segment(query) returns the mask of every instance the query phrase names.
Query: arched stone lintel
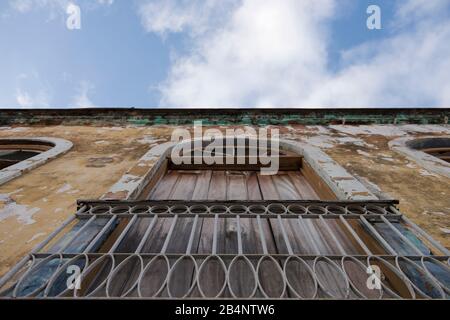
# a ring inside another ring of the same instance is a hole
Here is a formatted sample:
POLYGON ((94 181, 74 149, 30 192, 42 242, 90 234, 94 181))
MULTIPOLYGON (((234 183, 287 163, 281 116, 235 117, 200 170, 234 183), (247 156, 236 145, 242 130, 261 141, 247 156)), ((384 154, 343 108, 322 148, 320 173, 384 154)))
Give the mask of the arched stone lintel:
MULTIPOLYGON (((306 161, 332 190, 340 200, 379 200, 362 183, 349 173, 326 154, 318 148, 305 143, 284 139, 279 139, 280 150, 291 151, 303 156, 306 161)), ((166 142, 152 148, 124 175, 121 178, 107 193, 102 196, 101 200, 117 200, 134 199, 141 193, 143 189, 159 170, 165 159, 170 153, 176 142, 166 142)), ((193 139, 180 142, 182 144, 190 144, 194 141, 193 139)), ((256 139, 253 136, 248 139, 256 139)))

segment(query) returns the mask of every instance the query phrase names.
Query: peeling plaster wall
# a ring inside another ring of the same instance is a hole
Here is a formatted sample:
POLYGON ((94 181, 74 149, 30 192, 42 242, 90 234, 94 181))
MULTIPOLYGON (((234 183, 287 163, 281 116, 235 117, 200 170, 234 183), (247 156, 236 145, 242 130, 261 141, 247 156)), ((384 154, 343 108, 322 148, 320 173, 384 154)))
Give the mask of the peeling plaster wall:
MULTIPOLYGON (((0 138, 50 136, 73 141, 73 148, 66 154, 0 186, 0 274, 4 273, 46 236, 76 211, 76 199, 99 198, 112 190, 121 191, 124 185, 132 186, 140 183, 137 179, 152 168, 166 148, 174 126, 163 125, 147 126, 116 126, 112 127, 60 125, 56 126, 38 126, 0 127, 0 138), (115 185, 126 174, 125 178, 115 185)), ((389 148, 388 143, 395 138, 429 136, 450 134, 450 127, 446 125, 417 125, 359 126, 337 125, 327 126, 290 124, 282 126, 267 126, 280 130, 281 138, 301 142, 306 142, 318 148, 352 175, 357 177, 364 186, 376 195, 400 200, 400 207, 404 214, 450 249, 450 178, 429 172, 416 163, 389 148)), ((321 161, 319 155, 307 152, 316 161, 321 161)), ((215 126, 222 130, 235 127, 215 126)), ((342 178, 341 183, 345 184, 347 180, 342 178)))
MULTIPOLYGON (((414 161, 420 166, 426 169, 439 175, 443 175, 450 178, 450 164, 440 159, 419 150, 416 150, 407 145, 408 143, 416 140, 416 137, 401 137, 393 140, 389 142, 389 146, 393 149, 414 161)), ((429 137, 421 137, 421 139, 434 138, 431 136, 429 137)), ((446 138, 450 140, 450 136, 443 136, 446 138)), ((442 136, 438 136, 441 138, 442 136)))

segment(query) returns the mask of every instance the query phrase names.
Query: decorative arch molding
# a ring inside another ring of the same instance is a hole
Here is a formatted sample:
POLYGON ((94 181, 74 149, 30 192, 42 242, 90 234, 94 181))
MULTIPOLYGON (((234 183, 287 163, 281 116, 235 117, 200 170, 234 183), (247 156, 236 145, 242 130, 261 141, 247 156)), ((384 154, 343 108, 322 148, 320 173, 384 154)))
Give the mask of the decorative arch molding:
POLYGON ((0 145, 5 144, 12 145, 15 141, 23 143, 26 142, 27 147, 35 144, 39 146, 47 146, 46 150, 34 156, 19 162, 15 164, 0 170, 0 185, 5 183, 20 176, 26 172, 44 164, 53 159, 69 151, 73 146, 72 142, 64 139, 49 137, 35 137, 31 138, 25 137, 13 137, 9 138, 0 138, 0 145))
POLYGON ((448 145, 450 148, 450 136, 426 136, 422 137, 407 137, 395 139, 389 142, 389 147, 394 150, 410 159, 431 172, 450 178, 450 164, 447 162, 420 150, 428 146, 431 147, 434 141, 438 141, 441 145, 443 140, 448 140, 448 145))
MULTIPOLYGON (((290 151, 301 155, 316 173, 321 178, 340 200, 378 200, 378 198, 373 194, 358 180, 318 148, 305 143, 286 139, 279 139, 278 142, 281 151, 290 151)), ((172 149, 177 143, 175 142, 167 142, 158 145, 150 149, 131 169, 126 172, 116 184, 114 184, 108 192, 102 196, 101 200, 132 200, 137 198, 150 181, 156 179, 165 160, 170 154, 172 149)), ((178 143, 180 144, 191 144, 196 140, 192 139, 178 143)), ((249 137, 249 139, 257 140, 257 138, 249 137)))

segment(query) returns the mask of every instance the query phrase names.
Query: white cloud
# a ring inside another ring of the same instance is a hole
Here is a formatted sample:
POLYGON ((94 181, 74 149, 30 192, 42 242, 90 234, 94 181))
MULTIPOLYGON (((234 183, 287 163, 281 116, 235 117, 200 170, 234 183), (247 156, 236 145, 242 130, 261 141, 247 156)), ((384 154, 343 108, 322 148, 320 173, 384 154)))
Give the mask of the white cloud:
POLYGON ((139 7, 139 13, 143 25, 146 30, 164 35, 169 32, 180 32, 188 30, 191 32, 198 34, 206 31, 212 24, 216 24, 224 20, 231 11, 240 1, 238 0, 230 0, 226 1, 220 0, 153 0, 143 2, 139 7))
POLYGON ((32 99, 27 92, 23 92, 19 89, 17 89, 16 96, 16 100, 18 104, 22 107, 29 107, 33 105, 33 101, 32 99))
POLYGON ((112 5, 114 2, 114 0, 97 0, 97 4, 98 3, 102 5, 112 5))
POLYGON ((450 46, 450 22, 439 14, 450 8, 450 2, 446 0, 427 1, 423 0, 410 0, 401 2, 397 9, 395 23, 400 29, 390 38, 381 41, 366 43, 361 46, 351 49, 343 54, 345 64, 345 68, 336 74, 328 74, 326 80, 308 97, 307 104, 331 106, 424 106, 440 106, 445 107, 450 105, 450 46))
POLYGON ((50 106, 50 91, 47 85, 40 80, 39 75, 35 72, 28 74, 21 74, 17 76, 17 80, 15 98, 16 102, 20 107, 25 108, 46 108, 50 106))
POLYGON ((13 0, 15 1, 10 1, 10 6, 14 9, 22 13, 32 10, 33 4, 31 0, 13 0))
POLYGON ((42 8, 47 8, 51 10, 64 10, 71 1, 67 0, 9 0, 10 6, 21 13, 25 13, 35 9, 42 8))
POLYGON ((243 0, 228 10, 226 18, 220 20, 210 19, 214 14, 216 1, 208 1, 209 7, 200 10, 197 0, 177 7, 174 1, 158 1, 143 4, 140 9, 141 19, 147 31, 159 33, 190 31, 192 47, 189 53, 175 58, 165 82, 160 85, 162 106, 195 106, 200 107, 223 106, 325 107, 418 106, 425 105, 440 106, 450 104, 450 40, 450 23, 440 13, 450 8, 449 0, 410 0, 399 2, 397 10, 395 31, 390 38, 352 48, 343 54, 343 68, 337 71, 328 70, 331 22, 338 10, 340 2, 336 0, 243 0))
POLYGON ((435 17, 441 13, 445 12, 449 5, 449 0, 405 0, 397 3, 396 17, 399 18, 395 20, 398 25, 402 26, 409 23, 415 22, 419 19, 426 17, 435 17))
POLYGON ((18 88, 16 91, 16 101, 20 107, 25 108, 45 108, 49 107, 49 99, 48 94, 47 92, 43 90, 38 92, 34 95, 33 95, 29 92, 25 91, 22 89, 18 88))
POLYGON ((205 36, 195 37, 196 42, 191 55, 176 60, 165 84, 161 88, 163 95, 162 105, 179 106, 193 105, 198 106, 240 106, 245 105, 260 106, 281 105, 287 101, 286 97, 293 99, 299 99, 310 91, 320 80, 320 75, 325 72, 326 56, 326 33, 320 26, 333 12, 333 0, 302 1, 290 0, 285 1, 271 0, 262 2, 257 0, 247 0, 242 3, 224 24, 205 36))
POLYGON ((73 97, 72 101, 71 106, 79 108, 89 108, 96 107, 94 103, 90 100, 89 94, 96 88, 93 84, 88 81, 81 81, 78 88, 77 87, 77 92, 75 96, 73 97))

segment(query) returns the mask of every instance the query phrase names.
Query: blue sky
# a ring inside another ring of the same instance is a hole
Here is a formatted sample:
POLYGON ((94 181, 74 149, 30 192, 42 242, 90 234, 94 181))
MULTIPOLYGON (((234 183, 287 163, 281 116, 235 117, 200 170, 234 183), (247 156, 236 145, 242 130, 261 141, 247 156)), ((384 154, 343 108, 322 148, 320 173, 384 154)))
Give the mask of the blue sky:
POLYGON ((0 3, 0 108, 89 107, 379 107, 445 107, 450 105, 450 0, 206 0, 5 0, 0 3), (81 8, 81 30, 69 30, 66 26, 66 8, 71 2, 81 8), (381 7, 382 30, 369 30, 366 26, 367 8, 371 3, 381 7))

